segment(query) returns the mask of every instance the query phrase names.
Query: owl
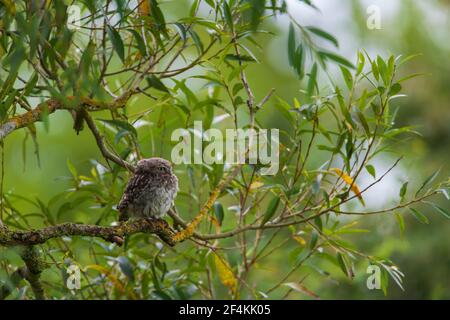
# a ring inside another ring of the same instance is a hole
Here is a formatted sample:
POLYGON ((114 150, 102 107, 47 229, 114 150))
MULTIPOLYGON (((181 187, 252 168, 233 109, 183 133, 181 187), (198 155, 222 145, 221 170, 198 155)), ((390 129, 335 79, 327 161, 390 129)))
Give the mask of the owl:
POLYGON ((171 163, 165 159, 154 157, 155 158, 143 159, 138 162, 134 176, 130 180, 127 185, 117 208, 120 213, 119 220, 124 221, 130 218, 161 218, 171 207, 178 191, 178 178, 173 174, 171 163))

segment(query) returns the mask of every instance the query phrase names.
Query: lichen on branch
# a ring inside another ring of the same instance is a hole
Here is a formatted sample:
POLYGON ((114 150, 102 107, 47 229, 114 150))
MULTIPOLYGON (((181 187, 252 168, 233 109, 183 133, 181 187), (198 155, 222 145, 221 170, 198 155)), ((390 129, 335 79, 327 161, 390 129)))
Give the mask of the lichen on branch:
POLYGON ((67 236, 82 236, 97 237, 122 246, 123 237, 138 233, 148 233, 157 235, 162 240, 172 247, 176 243, 173 239, 174 233, 165 220, 155 219, 137 219, 122 223, 116 226, 104 226, 69 223, 65 223, 47 227, 40 229, 34 229, 25 231, 19 230, 11 230, 8 228, 0 228, 0 245, 5 246, 12 246, 23 245, 27 246, 41 244, 51 239, 67 236))

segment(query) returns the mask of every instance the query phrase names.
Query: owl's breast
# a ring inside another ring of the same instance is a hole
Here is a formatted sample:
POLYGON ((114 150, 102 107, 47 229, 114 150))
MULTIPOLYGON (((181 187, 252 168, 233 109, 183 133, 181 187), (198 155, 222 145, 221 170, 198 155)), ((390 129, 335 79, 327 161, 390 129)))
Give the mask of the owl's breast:
POLYGON ((132 216, 139 217, 160 217, 168 211, 172 205, 178 190, 178 179, 173 175, 161 175, 159 176, 152 176, 148 177, 147 182, 137 197, 133 205, 133 211, 132 216))

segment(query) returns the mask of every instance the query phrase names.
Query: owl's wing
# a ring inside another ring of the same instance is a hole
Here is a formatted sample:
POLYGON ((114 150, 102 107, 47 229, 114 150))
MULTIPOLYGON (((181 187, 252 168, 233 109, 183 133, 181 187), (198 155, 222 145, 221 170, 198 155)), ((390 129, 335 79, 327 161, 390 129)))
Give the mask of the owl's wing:
POLYGON ((139 174, 135 174, 129 181, 127 185, 120 201, 117 208, 120 213, 119 220, 122 221, 127 220, 129 214, 128 209, 130 204, 134 203, 136 199, 140 196, 140 193, 148 178, 146 175, 139 174))

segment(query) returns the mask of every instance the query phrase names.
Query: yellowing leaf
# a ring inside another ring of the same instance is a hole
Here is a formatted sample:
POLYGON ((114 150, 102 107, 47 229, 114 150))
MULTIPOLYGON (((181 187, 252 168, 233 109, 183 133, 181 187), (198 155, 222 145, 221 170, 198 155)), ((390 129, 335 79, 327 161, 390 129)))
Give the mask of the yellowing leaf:
POLYGON ((86 266, 86 270, 88 269, 92 269, 97 271, 101 273, 107 277, 114 285, 120 292, 124 293, 125 289, 123 283, 106 268, 102 266, 94 264, 92 265, 90 265, 86 266))
POLYGON ((141 16, 148 16, 150 12, 149 1, 150 0, 144 0, 142 1, 141 1, 138 7, 138 11, 141 16))
POLYGON ((218 255, 219 254, 214 253, 214 258, 216 269, 218 273, 220 280, 224 286, 228 287, 231 291, 234 295, 235 294, 237 287, 237 280, 230 266, 226 260, 218 255))
POLYGON ((14 15, 16 14, 16 8, 14 2, 15 1, 7 0, 4 0, 0 1, 4 6, 9 14, 14 15))
POLYGON ((250 185, 249 190, 252 191, 261 187, 265 184, 259 181, 255 181, 250 185))
POLYGON ((358 186, 351 177, 344 172, 338 168, 332 168, 331 170, 335 172, 338 176, 340 178, 347 184, 350 186, 351 186, 351 190, 353 191, 360 201, 363 206, 365 206, 365 203, 362 197, 360 190, 358 186))
POLYGON ((288 283, 284 283, 284 285, 289 287, 295 291, 306 294, 307 295, 315 299, 320 299, 320 297, 316 294, 310 290, 300 283, 290 282, 288 283))
POLYGON ((209 219, 216 228, 217 231, 220 231, 220 226, 219 222, 216 217, 215 217, 211 215, 212 216, 208 216, 209 219))
POLYGON ((306 242, 302 237, 298 236, 293 236, 293 237, 299 244, 303 246, 306 245, 306 242))
POLYGON ((126 292, 128 295, 129 299, 131 299, 136 300, 137 298, 134 292, 131 290, 126 291, 125 287, 121 280, 116 277, 110 270, 100 265, 94 264, 85 267, 85 270, 92 269, 97 271, 106 276, 118 291, 123 294, 126 292))

